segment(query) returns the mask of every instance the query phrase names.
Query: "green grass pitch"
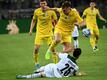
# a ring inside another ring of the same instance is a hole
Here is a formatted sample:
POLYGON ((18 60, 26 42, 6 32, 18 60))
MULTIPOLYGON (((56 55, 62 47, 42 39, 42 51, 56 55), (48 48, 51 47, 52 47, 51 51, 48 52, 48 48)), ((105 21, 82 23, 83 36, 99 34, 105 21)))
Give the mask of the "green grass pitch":
MULTIPOLYGON (((4 34, 5 35, 0 35, 0 80, 18 80, 15 78, 16 74, 27 74, 32 73, 34 69, 33 52, 34 44, 34 40, 35 34, 34 34, 31 36, 30 37, 27 33, 23 33, 23 34, 14 35, 10 35, 4 34)), ((78 61, 78 65, 80 66, 80 71, 83 71, 87 73, 87 76, 77 77, 73 77, 63 78, 59 80, 107 80, 107 29, 101 29, 100 32, 99 49, 99 51, 94 54, 93 55, 92 50, 89 43, 89 39, 82 36, 79 37, 80 46, 82 49, 82 54, 78 61)), ((40 51, 40 64, 43 65, 47 64, 48 63, 53 61, 51 60, 46 61, 44 58, 44 55, 48 47, 45 43, 41 46, 40 51)), ((54 78, 42 78, 42 80, 58 80, 60 79, 54 78)), ((41 78, 37 78, 35 79, 27 79, 28 80, 41 80, 41 78)), ((60 51, 61 50, 61 46, 60 45, 56 48, 60 51)), ((21 79, 21 80, 25 80, 25 79, 21 79)))

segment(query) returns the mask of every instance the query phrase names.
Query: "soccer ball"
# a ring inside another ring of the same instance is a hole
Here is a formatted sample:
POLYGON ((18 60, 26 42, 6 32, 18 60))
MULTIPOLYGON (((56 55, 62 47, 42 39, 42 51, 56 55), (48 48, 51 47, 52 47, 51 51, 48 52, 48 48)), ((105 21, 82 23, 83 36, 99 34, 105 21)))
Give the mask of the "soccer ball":
POLYGON ((91 29, 84 28, 82 31, 83 36, 88 37, 89 37, 91 33, 90 30, 91 29))

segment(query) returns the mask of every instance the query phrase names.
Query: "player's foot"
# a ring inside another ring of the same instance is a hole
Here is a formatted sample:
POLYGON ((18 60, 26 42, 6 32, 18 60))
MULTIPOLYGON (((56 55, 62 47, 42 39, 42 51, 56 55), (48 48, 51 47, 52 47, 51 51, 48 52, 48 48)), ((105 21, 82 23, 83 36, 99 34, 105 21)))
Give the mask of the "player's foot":
POLYGON ((40 68, 41 67, 39 63, 35 63, 35 68, 36 70, 40 68))
POLYGON ((16 79, 26 79, 27 77, 23 75, 16 75, 16 79))
POLYGON ((96 45, 93 49, 93 52, 99 51, 98 47, 96 45))
POLYGON ((45 55, 45 59, 48 59, 46 60, 50 59, 51 55, 52 52, 49 50, 48 49, 45 55))

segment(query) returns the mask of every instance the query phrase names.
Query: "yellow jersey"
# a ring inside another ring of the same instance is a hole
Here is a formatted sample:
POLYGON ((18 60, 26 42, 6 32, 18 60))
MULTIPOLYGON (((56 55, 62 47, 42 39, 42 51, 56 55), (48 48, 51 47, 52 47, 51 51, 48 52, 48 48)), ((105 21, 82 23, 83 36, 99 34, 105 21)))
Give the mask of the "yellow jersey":
POLYGON ((51 36, 53 34, 52 29, 53 27, 52 22, 53 18, 55 20, 57 20, 57 17, 55 12, 51 10, 46 10, 48 11, 43 12, 41 8, 39 8, 35 10, 34 13, 33 19, 36 20, 37 20, 37 26, 36 30, 37 30, 36 34, 41 35, 45 37, 46 36, 51 36))
POLYGON ((92 25, 97 25, 96 20, 96 16, 99 15, 99 10, 95 8, 93 10, 89 7, 90 8, 85 9, 83 13, 83 16, 87 16, 86 17, 85 21, 86 19, 86 24, 88 25, 92 24, 90 25, 94 24, 92 25))
POLYGON ((83 20, 80 16, 76 9, 71 9, 70 13, 68 15, 64 14, 63 10, 61 9, 63 8, 56 8, 60 15, 60 17, 57 24, 56 23, 56 28, 57 28, 64 32, 68 32, 70 35, 72 30, 73 32, 74 26, 74 25, 77 21, 79 23, 83 21, 83 20))

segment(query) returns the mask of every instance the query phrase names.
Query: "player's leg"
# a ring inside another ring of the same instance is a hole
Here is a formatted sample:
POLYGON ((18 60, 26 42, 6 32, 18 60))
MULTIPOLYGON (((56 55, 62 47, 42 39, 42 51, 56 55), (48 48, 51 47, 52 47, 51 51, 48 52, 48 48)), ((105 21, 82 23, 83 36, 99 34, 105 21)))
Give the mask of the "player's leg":
POLYGON ((93 50, 93 52, 98 51, 97 44, 96 35, 93 31, 93 33, 91 33, 90 39, 90 43, 93 50))
POLYGON ((34 49, 34 55, 35 67, 36 69, 40 68, 39 59, 38 61, 39 55, 39 51, 40 45, 35 44, 34 49))
POLYGON ((27 75, 16 75, 16 78, 19 79, 28 79, 41 77, 45 77, 45 73, 43 72, 37 72, 39 73, 35 73, 27 75))
POLYGON ((67 42, 64 42, 63 45, 63 52, 68 53, 69 52, 73 52, 74 51, 74 47, 71 43, 67 42))
POLYGON ((54 71, 54 68, 55 64, 51 63, 47 65, 42 67, 39 69, 38 68, 38 72, 32 74, 26 75, 16 75, 16 78, 19 79, 25 79, 26 78, 27 79, 41 77, 55 77, 54 73, 53 69, 54 71))
POLYGON ((37 35, 35 39, 34 54, 35 67, 36 69, 40 68, 39 59, 39 49, 41 44, 42 38, 37 35))
POLYGON ((95 44, 94 51, 98 51, 98 49, 99 51, 98 46, 99 34, 99 29, 97 27, 94 32, 95 34, 95 44))
POLYGON ((79 34, 77 26, 75 26, 73 32, 72 31, 72 35, 74 42, 74 47, 77 48, 79 47, 79 43, 78 38, 79 34))
POLYGON ((55 74, 54 69, 56 68, 54 63, 49 63, 51 64, 47 64, 44 69, 45 76, 48 77, 55 77, 55 74))
POLYGON ((58 63, 58 57, 56 53, 53 53, 52 56, 53 61, 55 64, 58 63))
POLYGON ((51 52, 53 51, 55 47, 61 40, 61 34, 60 33, 56 33, 54 37, 54 39, 51 44, 46 53, 45 56, 46 59, 50 59, 51 52))
MULTIPOLYGON (((58 57, 56 53, 55 54, 55 50, 53 46, 52 52, 54 52, 54 54, 52 54, 52 58, 54 63, 57 63, 58 61, 58 57)), ((52 41, 52 37, 47 37, 46 40, 48 45, 50 46, 53 40, 52 41)))
POLYGON ((63 36, 62 39, 63 48, 63 52, 72 52, 74 49, 74 47, 71 43, 71 37, 72 39, 71 35, 65 35, 67 36, 63 36))
POLYGON ((95 46, 95 36, 94 31, 90 29, 91 33, 90 38, 90 44, 92 48, 93 50, 95 46))
POLYGON ((79 44, 78 37, 73 37, 74 42, 74 46, 75 48, 79 48, 79 44))

